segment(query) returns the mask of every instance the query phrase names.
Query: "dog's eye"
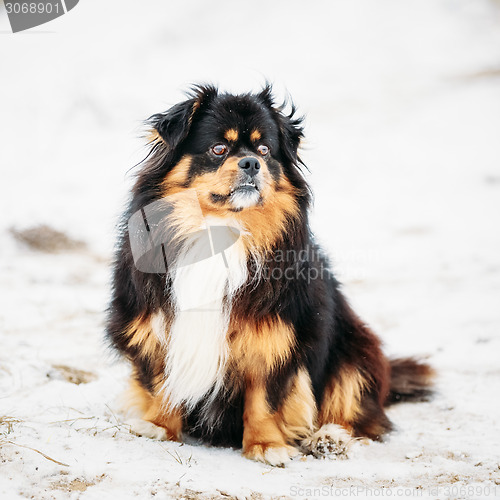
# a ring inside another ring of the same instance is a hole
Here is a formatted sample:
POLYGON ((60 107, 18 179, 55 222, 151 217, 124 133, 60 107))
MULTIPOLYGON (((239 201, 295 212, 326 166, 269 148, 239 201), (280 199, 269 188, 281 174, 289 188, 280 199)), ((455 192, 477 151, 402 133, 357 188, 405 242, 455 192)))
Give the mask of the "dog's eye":
POLYGON ((257 150, 260 154, 264 156, 268 154, 269 152, 269 147, 265 145, 262 144, 258 146, 257 150))
POLYGON ((222 144, 217 144, 213 146, 212 147, 211 149, 214 154, 218 156, 224 155, 227 151, 228 149, 226 145, 222 144))

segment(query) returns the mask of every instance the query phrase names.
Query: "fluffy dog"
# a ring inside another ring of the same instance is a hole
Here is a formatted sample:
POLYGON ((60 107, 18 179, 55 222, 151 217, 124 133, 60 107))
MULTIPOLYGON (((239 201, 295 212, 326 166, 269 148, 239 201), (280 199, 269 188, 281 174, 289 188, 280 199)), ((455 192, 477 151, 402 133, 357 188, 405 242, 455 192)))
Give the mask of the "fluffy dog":
POLYGON ((366 437, 377 440, 392 428, 383 407, 394 400, 425 398, 430 392, 431 367, 412 359, 389 361, 381 350, 380 340, 350 307, 320 248, 316 244, 308 226, 309 188, 302 174, 298 149, 303 133, 300 119, 275 104, 270 85, 257 94, 233 95, 219 92, 214 86, 195 86, 188 99, 149 119, 151 130, 150 151, 139 170, 128 209, 122 220, 114 269, 112 297, 107 324, 107 335, 112 345, 133 364, 129 402, 141 414, 134 431, 143 435, 178 441, 190 434, 214 445, 242 447, 244 456, 278 466, 300 451, 316 454, 340 452, 351 437, 366 437))

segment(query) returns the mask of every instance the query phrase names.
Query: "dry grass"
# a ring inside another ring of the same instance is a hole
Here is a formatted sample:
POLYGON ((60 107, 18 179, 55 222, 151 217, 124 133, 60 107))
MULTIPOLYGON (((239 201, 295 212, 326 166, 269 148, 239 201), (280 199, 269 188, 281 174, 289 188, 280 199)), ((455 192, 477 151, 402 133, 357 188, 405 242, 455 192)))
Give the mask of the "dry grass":
POLYGON ((14 424, 22 422, 23 421, 14 417, 6 416, 0 416, 0 435, 4 436, 12 432, 14 424))
POLYGON ((37 449, 27 446, 8 440, 2 440, 4 441, 0 441, 0 444, 8 444, 33 451, 37 453, 46 459, 61 466, 68 467, 69 467, 69 465, 59 461, 49 456, 37 449))
POLYGON ((69 465, 61 462, 49 456, 37 449, 17 443, 6 438, 6 436, 12 432, 14 424, 20 423, 23 421, 14 417, 6 416, 0 416, 0 448, 6 445, 10 445, 26 449, 33 451, 37 453, 46 459, 57 464, 65 467, 69 467, 69 465))

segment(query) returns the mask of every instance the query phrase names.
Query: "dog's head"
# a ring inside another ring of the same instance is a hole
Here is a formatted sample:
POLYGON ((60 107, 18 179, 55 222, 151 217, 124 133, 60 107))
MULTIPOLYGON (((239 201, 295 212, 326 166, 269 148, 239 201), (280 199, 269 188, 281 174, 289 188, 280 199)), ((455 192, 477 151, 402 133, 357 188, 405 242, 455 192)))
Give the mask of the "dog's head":
POLYGON ((163 185, 165 194, 173 193, 183 188, 196 188, 204 209, 223 215, 224 211, 237 212, 250 208, 263 207, 285 184, 302 191, 305 186, 297 167, 300 162, 297 151, 302 134, 301 120, 282 113, 281 109, 274 105, 271 89, 268 85, 263 91, 257 94, 232 95, 218 93, 214 87, 197 87, 189 99, 176 105, 165 113, 154 115, 150 120, 153 130, 155 143, 160 142, 170 153, 172 160, 166 171, 163 185))
POLYGON ((179 217, 188 217, 186 207, 182 207, 183 193, 196 193, 203 215, 232 220, 255 234, 260 231, 262 239, 268 242, 286 229, 287 221, 304 213, 309 199, 308 188, 299 167, 301 163, 298 154, 299 143, 303 135, 300 118, 295 118, 293 106, 290 114, 283 114, 283 106, 275 106, 269 85, 259 93, 238 95, 219 93, 214 86, 196 87, 188 99, 174 106, 164 113, 153 115, 150 119, 152 152, 140 174, 136 194, 153 191, 156 198, 175 199, 179 217))

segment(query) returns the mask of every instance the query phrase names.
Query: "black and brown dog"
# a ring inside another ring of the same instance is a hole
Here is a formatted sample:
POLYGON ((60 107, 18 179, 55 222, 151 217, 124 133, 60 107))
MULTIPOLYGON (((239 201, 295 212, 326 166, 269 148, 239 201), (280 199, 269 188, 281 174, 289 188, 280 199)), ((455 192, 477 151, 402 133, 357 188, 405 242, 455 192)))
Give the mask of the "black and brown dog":
POLYGON ((391 401, 428 396, 432 368, 412 359, 389 361, 382 352, 379 340, 351 309, 320 248, 315 243, 308 226, 309 188, 302 174, 298 149, 303 133, 300 119, 275 105, 269 85, 257 94, 233 95, 219 92, 214 86, 196 86, 187 100, 151 118, 150 153, 139 170, 128 211, 124 214, 114 269, 113 290, 106 331, 111 344, 130 360, 133 368, 129 403, 141 413, 137 433, 180 441, 183 434, 197 436, 212 444, 243 447, 244 456, 279 466, 300 450, 319 454, 324 450, 339 451, 352 436, 378 439, 392 428, 383 408, 391 401))

